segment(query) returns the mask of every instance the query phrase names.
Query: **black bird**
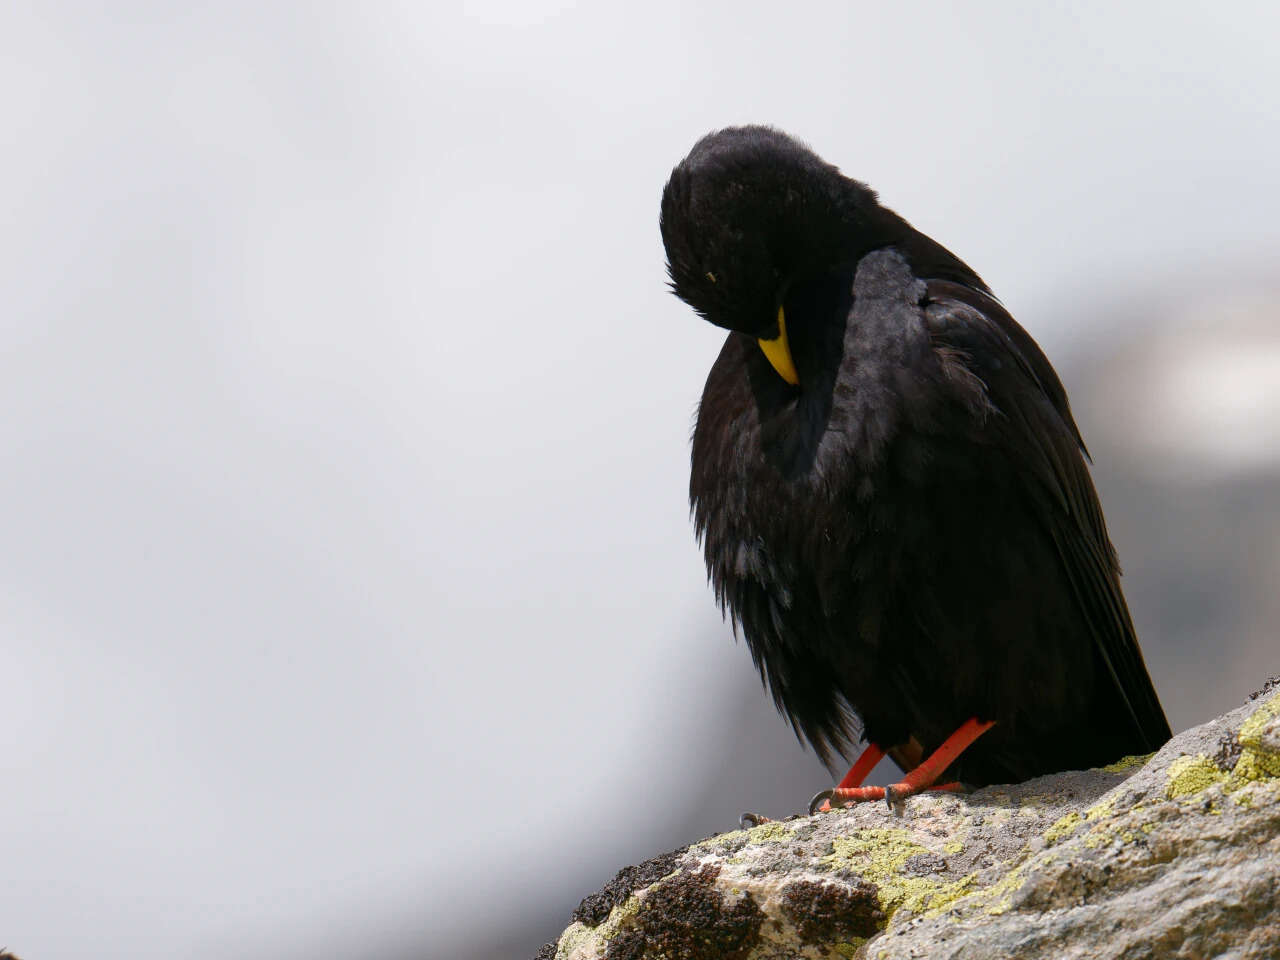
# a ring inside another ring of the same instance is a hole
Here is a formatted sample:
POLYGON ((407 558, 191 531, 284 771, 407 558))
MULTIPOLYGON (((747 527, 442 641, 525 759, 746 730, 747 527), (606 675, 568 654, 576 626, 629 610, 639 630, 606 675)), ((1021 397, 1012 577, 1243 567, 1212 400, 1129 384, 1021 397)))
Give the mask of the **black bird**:
POLYGON ((1172 734, 1144 663, 1119 583, 1119 570, 1063 387, 1045 355, 967 264, 878 202, 876 194, 780 131, 751 125, 709 133, 674 170, 662 194, 661 225, 672 290, 704 318, 730 332, 705 384, 693 439, 690 492, 694 521, 717 598, 734 618, 779 709, 828 765, 863 738, 869 745, 834 799, 895 798, 929 786, 942 774, 973 785, 1014 782, 1049 772, 1095 766, 1158 749, 1172 734), (889 791, 856 786, 885 751, 911 774, 889 791))

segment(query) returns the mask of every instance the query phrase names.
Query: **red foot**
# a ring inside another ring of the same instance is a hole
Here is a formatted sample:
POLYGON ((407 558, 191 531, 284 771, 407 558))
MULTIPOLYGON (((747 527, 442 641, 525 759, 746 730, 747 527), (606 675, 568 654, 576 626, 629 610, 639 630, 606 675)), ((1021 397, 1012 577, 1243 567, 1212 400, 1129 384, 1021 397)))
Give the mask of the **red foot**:
POLYGON ((884 754, 879 746, 872 744, 864 751, 848 774, 836 788, 819 794, 810 805, 810 813, 830 811, 832 802, 839 804, 871 801, 884 799, 891 803, 926 790, 957 791, 964 789, 960 783, 952 782, 935 786, 935 781, 974 741, 993 726, 995 722, 981 722, 972 717, 952 734, 933 754, 904 776, 902 780, 887 787, 862 787, 861 783, 884 754))
MULTIPOLYGON (((869 743, 835 789, 845 791, 856 791, 865 779, 884 756, 886 751, 875 743, 869 743)), ((809 806, 810 816, 816 812, 828 812, 831 808, 829 802, 834 790, 824 790, 813 798, 809 806)), ((871 791, 880 790, 883 796, 883 788, 866 788, 871 791)))
MULTIPOLYGON (((887 799, 887 791, 892 791, 892 799, 901 799, 912 794, 903 792, 903 783, 898 783, 885 787, 875 786, 855 788, 838 788, 822 792, 815 800, 821 799, 821 803, 817 804, 812 808, 812 812, 830 812, 832 800, 839 805, 851 805, 855 803, 887 799)), ((953 781, 945 784, 929 786, 913 792, 937 791, 954 792, 964 792, 966 788, 960 781, 953 781)))

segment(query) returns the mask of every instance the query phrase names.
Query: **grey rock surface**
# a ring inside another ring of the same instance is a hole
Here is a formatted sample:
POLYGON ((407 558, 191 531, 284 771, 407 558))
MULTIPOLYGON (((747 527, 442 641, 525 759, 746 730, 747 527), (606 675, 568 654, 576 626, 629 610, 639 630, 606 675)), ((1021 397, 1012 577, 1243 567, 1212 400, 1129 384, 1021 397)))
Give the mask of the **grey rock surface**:
POLYGON ((1266 688, 1242 707, 1177 736, 1155 755, 1124 760, 1105 768, 1052 775, 1014 786, 994 786, 963 796, 941 794, 913 797, 891 812, 877 802, 814 817, 797 817, 723 834, 627 869, 580 905, 572 924, 538 956, 558 960, 773 960, 843 956, 870 960, 1018 958, 1280 958, 1280 691, 1266 688))

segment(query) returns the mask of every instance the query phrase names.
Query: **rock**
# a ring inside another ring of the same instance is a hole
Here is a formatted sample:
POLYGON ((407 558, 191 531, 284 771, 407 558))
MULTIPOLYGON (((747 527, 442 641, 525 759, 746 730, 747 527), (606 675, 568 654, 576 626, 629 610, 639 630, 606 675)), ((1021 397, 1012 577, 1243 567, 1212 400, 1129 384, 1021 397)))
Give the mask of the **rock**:
POLYGON ((540 960, 773 960, 843 956, 870 960, 1020 958, 1280 958, 1280 695, 1273 683, 1235 711, 1179 735, 1152 757, 1127 758, 1105 768, 1045 776, 1019 785, 987 787, 967 796, 940 794, 914 797, 891 812, 879 803, 812 817, 797 817, 723 834, 622 871, 601 893, 587 897, 558 941, 538 951, 540 960))

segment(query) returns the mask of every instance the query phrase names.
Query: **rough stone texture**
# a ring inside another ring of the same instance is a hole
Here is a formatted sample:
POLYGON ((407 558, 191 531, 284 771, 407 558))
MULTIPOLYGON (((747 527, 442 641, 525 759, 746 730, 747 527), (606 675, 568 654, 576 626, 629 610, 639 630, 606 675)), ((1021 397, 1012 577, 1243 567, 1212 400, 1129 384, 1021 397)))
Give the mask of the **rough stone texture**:
POLYGON ((1238 710, 1177 736, 1151 758, 1130 758, 1102 769, 1047 776, 1015 786, 989 787, 966 797, 940 793, 912 798, 891 813, 878 803, 814 817, 799 817, 723 834, 621 872, 603 892, 585 899, 560 939, 538 953, 548 960, 775 960, 842 956, 867 960, 1021 958, 1227 958, 1269 960, 1280 956, 1280 694, 1271 684, 1238 710))
POLYGON ((708 864, 691 871, 682 870, 649 887, 628 920, 606 944, 605 960, 640 960, 645 957, 659 956, 671 960, 696 960, 703 957, 719 957, 725 960, 744 960, 759 942, 763 915, 750 892, 722 889, 716 883, 721 871, 719 864, 708 864))
POLYGON ((626 901, 633 891, 649 885, 674 871, 683 851, 675 851, 652 858, 639 865, 624 867, 602 890, 583 899, 574 912, 573 919, 592 927, 597 926, 608 917, 613 908, 626 901))

